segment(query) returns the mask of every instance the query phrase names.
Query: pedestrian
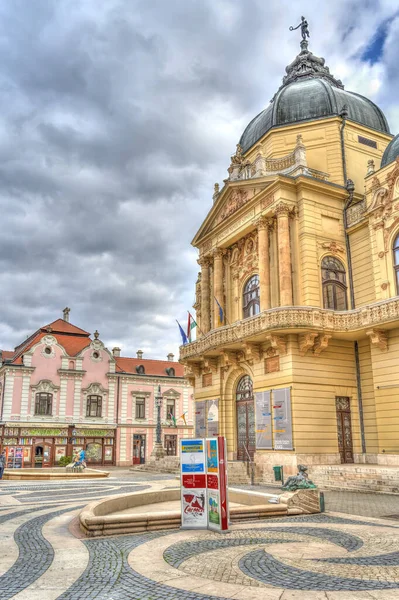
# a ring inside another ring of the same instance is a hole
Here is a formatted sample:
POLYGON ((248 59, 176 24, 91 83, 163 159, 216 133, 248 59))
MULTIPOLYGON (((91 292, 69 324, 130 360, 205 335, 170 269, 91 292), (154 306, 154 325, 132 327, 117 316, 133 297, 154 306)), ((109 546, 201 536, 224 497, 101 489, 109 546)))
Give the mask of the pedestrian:
POLYGON ((84 449, 82 448, 79 455, 79 461, 81 465, 85 468, 87 467, 86 462, 86 455, 84 449))
POLYGON ((3 450, 0 456, 0 479, 2 479, 4 470, 6 465, 6 452, 7 451, 3 450))

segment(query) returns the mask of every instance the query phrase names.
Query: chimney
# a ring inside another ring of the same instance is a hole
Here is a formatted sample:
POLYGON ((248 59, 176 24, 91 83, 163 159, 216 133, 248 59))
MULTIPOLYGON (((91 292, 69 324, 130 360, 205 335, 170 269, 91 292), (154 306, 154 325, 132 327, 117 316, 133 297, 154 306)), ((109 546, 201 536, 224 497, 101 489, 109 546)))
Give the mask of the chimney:
POLYGON ((143 352, 142 350, 138 350, 137 353, 137 358, 141 360, 143 357, 143 352))
POLYGON ((69 318, 70 308, 67 307, 63 309, 63 320, 67 322, 69 322, 69 318))
POLYGON ((121 349, 119 347, 115 347, 112 349, 112 353, 114 357, 120 357, 120 355, 121 349))
POLYGON ((169 361, 173 362, 174 358, 174 354, 173 353, 169 353, 167 356, 168 361, 169 361))

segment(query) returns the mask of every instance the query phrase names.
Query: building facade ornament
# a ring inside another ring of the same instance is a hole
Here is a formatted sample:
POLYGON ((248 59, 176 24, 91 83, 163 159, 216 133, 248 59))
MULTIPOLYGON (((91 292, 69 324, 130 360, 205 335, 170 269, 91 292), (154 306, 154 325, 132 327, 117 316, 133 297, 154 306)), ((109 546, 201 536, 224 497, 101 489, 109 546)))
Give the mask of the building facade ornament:
POLYGON ((345 248, 339 244, 335 241, 330 241, 332 242, 325 242, 321 244, 321 247, 329 252, 333 254, 338 254, 338 253, 342 254, 345 252, 345 248))
POLYGON ((282 216, 287 216, 287 218, 290 214, 291 210, 292 207, 286 203, 281 201, 277 205, 275 209, 276 214, 278 218, 282 216))
POLYGON ((89 395, 99 395, 105 397, 107 396, 108 392, 108 390, 103 387, 100 383, 92 383, 86 388, 82 388, 82 392, 84 396, 85 397, 89 395))
POLYGON ((315 339, 317 338, 318 334, 314 332, 310 332, 303 334, 299 335, 299 352, 301 356, 305 356, 308 351, 309 350, 313 348, 315 343, 315 339))
POLYGON ((240 188, 233 190, 231 194, 218 217, 216 224, 220 223, 239 210, 248 200, 248 192, 240 188))
POLYGON ((217 356, 216 358, 205 357, 207 358, 204 358, 204 368, 211 371, 215 373, 218 371, 218 360, 217 356))
POLYGON ((320 334, 316 337, 318 338, 315 340, 314 349, 314 353, 317 357, 318 356, 325 350, 326 350, 329 344, 329 340, 332 338, 332 334, 320 334))
POLYGON ((49 380, 41 380, 35 385, 31 385, 31 390, 35 393, 50 393, 55 395, 60 388, 54 384, 49 380))
POLYGON ((269 342, 271 347, 272 348, 281 355, 283 355, 287 353, 287 344, 285 336, 273 335, 274 334, 269 334, 265 336, 265 340, 269 342))
POLYGON ((246 342, 243 344, 245 356, 247 360, 253 360, 251 361, 257 362, 261 361, 263 356, 263 352, 261 344, 246 342))
POLYGON ((370 337, 369 338, 372 345, 373 346, 378 348, 382 351, 388 351, 388 337, 386 332, 382 330, 375 329, 371 329, 366 331, 366 335, 370 337))

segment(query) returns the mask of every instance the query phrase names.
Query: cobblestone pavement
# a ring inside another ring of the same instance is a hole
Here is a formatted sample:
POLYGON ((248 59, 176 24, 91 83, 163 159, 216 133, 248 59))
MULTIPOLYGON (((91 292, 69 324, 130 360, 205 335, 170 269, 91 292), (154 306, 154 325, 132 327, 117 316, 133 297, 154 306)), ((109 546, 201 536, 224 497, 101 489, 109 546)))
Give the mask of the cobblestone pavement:
MULTIPOLYGON (((368 517, 399 519, 399 494, 391 494, 352 492, 328 490, 324 490, 325 503, 327 511, 351 514, 368 517)), ((233 487, 244 489, 259 491, 272 494, 277 494, 281 493, 281 488, 277 486, 261 486, 238 485, 233 487)))
POLYGON ((87 502, 114 494, 135 492, 150 488, 165 489, 178 485, 174 477, 142 473, 131 473, 114 470, 108 480, 82 480, 70 482, 0 482, 0 538, 2 545, 0 556, 0 600, 155 600, 215 600, 229 598, 239 600, 399 600, 399 521, 367 517, 399 514, 399 497, 387 495, 326 492, 327 509, 333 509, 334 513, 271 519, 236 525, 225 535, 204 531, 187 531, 175 530, 91 539, 79 539, 74 536, 75 528, 68 527, 87 502))

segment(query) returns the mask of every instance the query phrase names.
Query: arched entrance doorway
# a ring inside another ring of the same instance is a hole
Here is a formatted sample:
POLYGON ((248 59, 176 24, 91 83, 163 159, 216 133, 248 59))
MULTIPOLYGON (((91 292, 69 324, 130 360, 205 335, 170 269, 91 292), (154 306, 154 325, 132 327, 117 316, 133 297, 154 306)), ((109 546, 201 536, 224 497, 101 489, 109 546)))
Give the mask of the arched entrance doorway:
POLYGON ((252 379, 248 375, 244 375, 239 381, 237 386, 236 393, 237 428, 237 460, 247 460, 247 451, 252 459, 255 452, 255 440, 256 442, 255 431, 254 402, 252 379))

